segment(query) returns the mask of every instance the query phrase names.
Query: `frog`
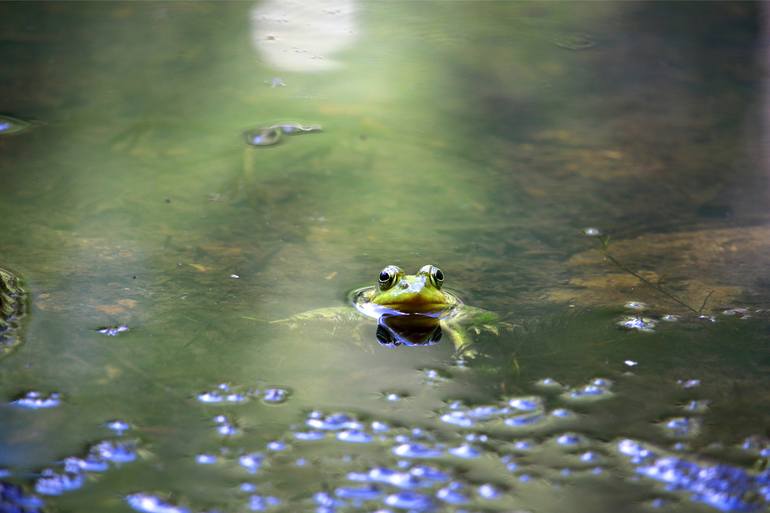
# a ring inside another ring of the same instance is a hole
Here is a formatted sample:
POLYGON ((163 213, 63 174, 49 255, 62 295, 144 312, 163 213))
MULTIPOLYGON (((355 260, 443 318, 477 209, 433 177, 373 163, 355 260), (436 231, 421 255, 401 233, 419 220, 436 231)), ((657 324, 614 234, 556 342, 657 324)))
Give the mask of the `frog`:
POLYGON ((448 334, 454 345, 456 355, 473 358, 478 354, 473 345, 472 333, 477 335, 487 332, 497 335, 503 330, 512 330, 514 325, 503 320, 494 312, 466 304, 456 292, 444 286, 445 276, 440 268, 431 264, 424 265, 413 275, 407 274, 402 268, 391 264, 382 269, 375 284, 355 289, 348 294, 348 306, 315 309, 271 322, 288 324, 293 327, 303 323, 318 321, 346 322, 369 319, 377 320, 377 339, 381 344, 391 346, 415 346, 432 345, 438 342, 444 333, 448 334))
POLYGON ((19 344, 20 340, 18 334, 21 319, 25 314, 27 309, 26 304, 26 292, 22 287, 20 279, 13 273, 6 269, 0 267, 0 357, 10 352, 19 344))

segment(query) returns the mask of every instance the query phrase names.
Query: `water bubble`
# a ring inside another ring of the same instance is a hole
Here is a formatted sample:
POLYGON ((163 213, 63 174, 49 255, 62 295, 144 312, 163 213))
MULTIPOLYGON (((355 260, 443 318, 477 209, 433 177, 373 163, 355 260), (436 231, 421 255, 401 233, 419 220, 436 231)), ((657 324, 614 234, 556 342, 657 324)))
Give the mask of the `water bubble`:
POLYGON ((538 413, 536 414, 525 414, 508 417, 504 419, 504 425, 511 427, 519 427, 530 426, 538 423, 544 420, 544 416, 538 413))
POLYGON ((556 408, 549 413, 553 417, 562 419, 575 417, 575 413, 570 410, 562 408, 556 408))
POLYGON ((461 493, 462 485, 461 483, 453 482, 447 486, 438 490, 436 493, 436 497, 449 504, 462 504, 466 503, 470 500, 465 494, 461 493))
POLYGON ((661 424, 664 430, 671 436, 681 438, 696 436, 700 431, 702 423, 700 419, 691 417, 676 417, 666 420, 661 424))
POLYGON ((566 434, 559 435, 556 439, 556 444, 567 447, 573 447, 585 445, 587 443, 585 438, 579 434, 573 433, 564 433, 566 434))
POLYGON ((319 412, 314 412, 309 415, 306 423, 309 427, 320 430, 337 431, 345 429, 361 429, 361 423, 346 413, 333 413, 325 416, 319 412))
POLYGON ((269 80, 264 82, 272 87, 271 88, 281 87, 285 87, 286 85, 284 81, 279 77, 274 77, 269 80))
POLYGON ((582 387, 568 390, 562 397, 567 400, 584 402, 585 401, 591 401, 610 397, 612 393, 610 389, 612 385, 612 381, 604 378, 595 378, 586 385, 582 387))
POLYGON ((372 436, 364 431, 352 429, 350 430, 344 430, 337 433, 337 439, 344 442, 355 443, 368 443, 372 441, 372 436))
POLYGON ((255 452, 242 455, 238 458, 238 462, 240 466, 244 468, 250 473, 256 473, 260 468, 264 460, 264 455, 258 452, 255 452))
POLYGON ((542 399, 536 396, 531 396, 529 397, 512 398, 508 401, 508 405, 513 408, 519 411, 526 412, 531 412, 537 410, 542 410, 543 406, 542 399))
POLYGON ((114 463, 127 463, 136 460, 137 456, 137 449, 138 443, 132 440, 126 441, 121 441, 107 440, 98 443, 92 446, 89 451, 89 455, 114 463))
POLYGON ((626 303, 625 303, 624 307, 627 309, 635 311, 644 311, 648 309, 648 305, 645 303, 637 301, 630 301, 626 303))
POLYGON ((293 432, 292 434, 295 439, 303 441, 316 441, 321 440, 325 438, 325 433, 320 431, 313 431, 303 432, 293 432))
POLYGON ((119 325, 117 326, 106 327, 98 328, 96 331, 99 333, 109 336, 116 336, 121 333, 128 331, 130 329, 124 325, 119 325))
POLYGON ((595 46, 596 42, 589 35, 580 33, 574 33, 572 34, 564 34, 553 39, 553 43, 560 48, 577 51, 589 49, 595 46))
POLYGON ((483 499, 492 500, 499 498, 502 494, 494 485, 486 483, 479 486, 477 490, 479 496, 483 498, 483 499))
POLYGON ((701 381, 698 379, 689 379, 687 380, 677 380, 677 384, 681 386, 682 388, 689 389, 693 388, 698 387, 701 385, 701 381))
POLYGON ((555 380, 549 377, 546 377, 536 382, 535 385, 537 387, 549 390, 560 390, 564 388, 562 384, 555 380))
POLYGON ((377 433, 384 433, 390 430, 390 426, 387 423, 379 421, 372 421, 371 424, 371 430, 377 433))
POLYGON ((285 402, 288 398, 290 394, 289 389, 276 387, 277 388, 269 388, 265 390, 262 399, 263 402, 270 404, 279 404, 285 402))
POLYGON ((233 436, 240 434, 240 429, 227 417, 223 415, 217 415, 214 419, 216 426, 217 431, 220 435, 228 437, 233 436))
POLYGON ((588 227, 583 230, 583 234, 586 236, 591 237, 598 237, 602 235, 602 233, 598 228, 592 227, 588 227))
POLYGON ((387 495, 384 501, 386 505, 400 509, 418 511, 428 511, 434 509, 434 504, 430 497, 418 493, 407 491, 387 495))
POLYGON ((288 445, 285 442, 278 440, 274 441, 266 443, 266 449, 273 452, 279 452, 284 451, 288 449, 288 445))
POLYGON ((638 365, 638 362, 633 360, 632 360, 629 359, 624 361, 624 365, 628 366, 629 367, 634 367, 638 365))
POLYGON ((527 452, 532 450, 536 447, 536 443, 532 440, 526 439, 516 440, 513 444, 514 449, 518 451, 523 451, 527 452))
POLYGON ((716 508, 723 511, 755 511, 765 509, 770 498, 767 488, 770 477, 768 473, 753 475, 740 468, 724 464, 709 464, 673 456, 659 456, 640 443, 630 440, 623 440, 621 452, 633 456, 632 461, 637 473, 666 485, 666 489, 686 492, 690 499, 716 508), (639 458, 638 453, 642 451, 647 452, 647 457, 639 458))
POLYGON ((82 487, 85 482, 85 474, 81 473, 58 473, 49 468, 42 471, 40 476, 35 482, 34 488, 36 492, 42 495, 46 495, 57 496, 70 491, 76 490, 82 487))
POLYGON ((209 465, 217 463, 218 459, 216 455, 208 454, 197 454, 195 458, 196 463, 203 465, 209 465))
POLYGON ((106 427, 118 435, 122 435, 125 432, 132 428, 129 423, 125 421, 116 419, 105 423, 105 427, 106 427))
POLYGON ((98 473, 105 472, 109 469, 109 465, 107 461, 93 457, 82 458, 74 457, 66 457, 63 463, 63 467, 66 474, 75 474, 83 472, 96 472, 98 473))
POLYGON ((28 409, 44 409, 58 407, 61 403, 61 396, 58 392, 53 392, 47 395, 37 391, 29 391, 27 393, 12 401, 11 404, 17 407, 28 409))
POLYGON ((379 488, 373 485, 364 485, 366 486, 354 487, 340 487, 335 490, 335 495, 340 498, 345 499, 351 499, 364 501, 369 500, 373 500, 379 498, 382 492, 379 488))
POLYGON ((448 453, 454 456, 465 459, 471 459, 479 457, 481 455, 481 451, 477 448, 469 444, 462 444, 462 445, 448 449, 448 453))
POLYGON ((20 486, 6 482, 0 481, 0 508, 6 508, 1 511, 9 513, 42 513, 42 509, 44 505, 43 500, 36 496, 28 493, 20 486))
POLYGON ((399 457, 416 458, 436 458, 443 455, 443 450, 436 447, 431 447, 418 443, 404 443, 393 448, 393 453, 399 457))
POLYGON ((661 321, 662 320, 666 322, 675 322, 679 320, 679 316, 674 314, 666 314, 661 317, 661 321))
POLYGON ((191 513, 189 509, 184 507, 178 506, 164 500, 154 495, 143 493, 135 493, 124 497, 129 506, 135 510, 144 513, 191 513))
POLYGON ((686 411, 696 413, 705 413, 708 409, 710 404, 710 400, 692 400, 683 406, 683 409, 686 411))
POLYGON ((461 427, 467 428, 471 427, 475 425, 475 421, 469 417, 467 413, 462 411, 452 411, 441 416, 440 419, 443 422, 461 427))
POLYGON ((264 511, 272 507, 280 505, 281 501, 276 497, 271 496, 251 495, 249 498, 247 506, 250 511, 264 511))
POLYGON ((620 453, 631 458, 632 463, 642 463, 656 457, 656 454, 651 450, 640 443, 630 439, 623 439, 618 444, 618 449, 620 453))
POLYGON ((587 451, 579 455, 580 461, 586 463, 595 463, 601 460, 601 456, 597 453, 593 451, 587 451))

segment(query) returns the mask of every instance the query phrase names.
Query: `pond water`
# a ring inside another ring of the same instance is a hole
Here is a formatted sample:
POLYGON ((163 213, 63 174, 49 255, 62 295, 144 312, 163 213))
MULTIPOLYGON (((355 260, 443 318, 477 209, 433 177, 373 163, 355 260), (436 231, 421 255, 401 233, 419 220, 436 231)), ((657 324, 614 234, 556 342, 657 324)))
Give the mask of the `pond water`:
POLYGON ((770 14, 756 3, 383 2, 271 0, 258 3, 0 3, 0 266, 21 277, 27 300, 16 344, 0 360, 0 511, 198 512, 285 511, 510 511, 525 512, 770 511, 770 314, 770 168, 767 72, 770 14), (436 263, 466 304, 496 312, 510 329, 472 331, 474 354, 458 356, 447 336, 434 344, 392 348, 378 343, 375 321, 335 319, 271 323, 311 309, 347 306, 349 290, 373 284, 388 263, 410 272, 436 263))

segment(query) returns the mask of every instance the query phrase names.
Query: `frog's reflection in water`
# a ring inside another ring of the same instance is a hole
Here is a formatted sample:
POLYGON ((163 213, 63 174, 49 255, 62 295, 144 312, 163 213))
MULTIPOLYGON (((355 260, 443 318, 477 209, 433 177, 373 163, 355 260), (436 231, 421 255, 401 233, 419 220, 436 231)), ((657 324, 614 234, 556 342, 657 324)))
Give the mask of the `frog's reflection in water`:
POLYGON ((408 346, 427 346, 436 344, 441 340, 442 332, 439 318, 418 314, 398 315, 384 314, 379 317, 376 334, 379 343, 387 347, 408 346))

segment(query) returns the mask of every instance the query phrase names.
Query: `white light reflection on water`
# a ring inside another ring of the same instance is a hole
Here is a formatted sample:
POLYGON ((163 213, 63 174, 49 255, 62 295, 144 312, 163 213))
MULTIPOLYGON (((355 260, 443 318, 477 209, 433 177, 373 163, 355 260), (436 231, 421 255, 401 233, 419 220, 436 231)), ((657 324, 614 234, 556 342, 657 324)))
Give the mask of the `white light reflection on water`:
POLYGON ((323 71, 338 68, 342 62, 331 57, 351 46, 355 40, 357 32, 355 13, 356 7, 354 0, 318 0, 313 2, 272 0, 257 5, 251 12, 251 34, 253 46, 264 61, 277 69, 288 71, 305 72, 323 71))

